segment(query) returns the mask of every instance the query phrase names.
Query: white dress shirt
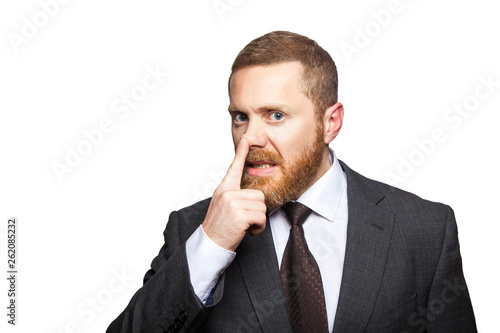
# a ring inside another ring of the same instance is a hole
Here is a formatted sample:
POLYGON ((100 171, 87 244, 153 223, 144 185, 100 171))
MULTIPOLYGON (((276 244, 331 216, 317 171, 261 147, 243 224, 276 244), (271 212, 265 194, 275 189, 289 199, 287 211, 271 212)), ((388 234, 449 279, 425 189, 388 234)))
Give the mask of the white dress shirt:
MULTIPOLYGON (((303 224, 305 237, 310 251, 314 257, 319 267, 323 283, 329 328, 332 332, 338 302, 346 247, 348 213, 346 177, 333 151, 330 149, 330 157, 331 167, 322 177, 296 200, 308 207, 313 211, 303 224)), ((236 253, 226 250, 219 246, 208 237, 200 226, 186 242, 186 249, 191 281, 195 292, 201 301, 205 303, 219 277, 234 259, 236 253)), ((268 216, 278 262, 280 266, 282 258, 289 235, 291 225, 280 207, 268 216)))

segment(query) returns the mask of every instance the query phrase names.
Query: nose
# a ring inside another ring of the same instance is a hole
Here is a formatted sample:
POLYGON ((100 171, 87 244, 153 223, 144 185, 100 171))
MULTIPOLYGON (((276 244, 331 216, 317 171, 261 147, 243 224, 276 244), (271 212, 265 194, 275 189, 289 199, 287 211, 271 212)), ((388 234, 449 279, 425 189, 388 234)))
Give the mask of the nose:
POLYGON ((267 145, 267 139, 264 128, 264 124, 261 124, 257 121, 249 121, 246 131, 243 136, 245 136, 249 142, 249 148, 250 150, 254 149, 263 148, 267 145))

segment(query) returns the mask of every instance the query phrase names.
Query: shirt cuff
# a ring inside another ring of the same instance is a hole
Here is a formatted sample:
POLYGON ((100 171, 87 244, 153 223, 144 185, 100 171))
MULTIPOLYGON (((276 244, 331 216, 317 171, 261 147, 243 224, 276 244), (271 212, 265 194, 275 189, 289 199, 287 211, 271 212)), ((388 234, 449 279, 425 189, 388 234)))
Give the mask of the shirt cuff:
POLYGON ((225 249, 221 247, 211 240, 205 233, 203 229, 200 225, 196 230, 189 238, 186 243, 186 252, 191 282, 195 293, 202 303, 205 304, 212 290, 215 286, 219 278, 235 258, 236 253, 225 249))

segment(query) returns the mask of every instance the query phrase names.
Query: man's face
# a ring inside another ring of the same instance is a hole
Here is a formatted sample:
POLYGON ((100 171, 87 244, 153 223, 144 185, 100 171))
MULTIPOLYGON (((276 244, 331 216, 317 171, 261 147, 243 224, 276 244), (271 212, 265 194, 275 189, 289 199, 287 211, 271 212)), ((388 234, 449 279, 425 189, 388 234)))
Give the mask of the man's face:
POLYGON ((230 104, 229 109, 232 119, 232 131, 233 141, 236 146, 244 134, 249 141, 250 148, 241 183, 241 188, 259 189, 265 193, 267 207, 272 210, 291 200, 295 200, 327 171, 330 166, 327 147, 324 140, 323 123, 316 120, 314 105, 300 90, 301 66, 300 62, 287 62, 273 65, 244 67, 233 74, 230 84, 230 104))

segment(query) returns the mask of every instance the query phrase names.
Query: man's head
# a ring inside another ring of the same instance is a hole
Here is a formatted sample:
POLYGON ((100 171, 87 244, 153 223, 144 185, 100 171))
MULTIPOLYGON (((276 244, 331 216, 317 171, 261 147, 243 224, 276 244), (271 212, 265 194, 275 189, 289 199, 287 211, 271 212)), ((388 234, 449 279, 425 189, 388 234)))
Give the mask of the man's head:
POLYGON ((290 32, 284 31, 274 31, 253 40, 240 51, 233 63, 229 83, 234 73, 240 69, 251 66, 265 66, 294 61, 300 62, 302 66, 300 78, 300 89, 313 103, 318 116, 322 116, 323 112, 329 107, 337 103, 338 93, 338 85, 337 70, 334 62, 329 53, 322 48, 314 41, 305 36, 290 32))
POLYGON ((249 141, 250 147, 241 184, 242 188, 260 189, 264 192, 268 208, 273 209, 291 200, 296 199, 321 177, 330 168, 328 145, 337 135, 342 125, 343 107, 337 100, 337 77, 335 65, 328 53, 307 37, 287 32, 272 32, 253 41, 240 52, 233 65, 229 83, 230 103, 229 110, 232 117, 232 133, 235 146, 244 135, 249 141))

